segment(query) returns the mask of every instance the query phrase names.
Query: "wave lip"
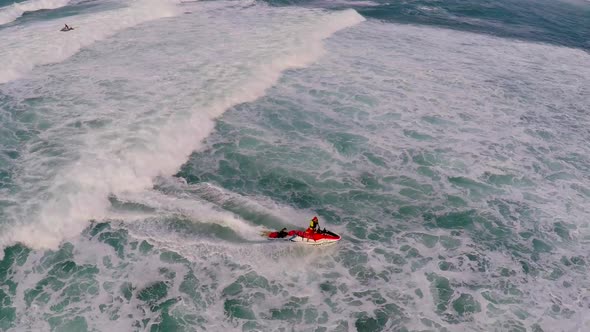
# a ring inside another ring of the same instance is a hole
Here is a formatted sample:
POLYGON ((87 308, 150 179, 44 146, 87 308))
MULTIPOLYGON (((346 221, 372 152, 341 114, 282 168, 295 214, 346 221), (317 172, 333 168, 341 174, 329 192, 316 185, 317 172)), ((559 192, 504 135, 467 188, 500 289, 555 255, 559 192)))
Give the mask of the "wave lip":
POLYGON ((20 17, 27 12, 31 12, 41 10, 54 9, 66 6, 71 0, 30 0, 24 2, 11 4, 13 5, 0 8, 0 26, 14 21, 20 17))

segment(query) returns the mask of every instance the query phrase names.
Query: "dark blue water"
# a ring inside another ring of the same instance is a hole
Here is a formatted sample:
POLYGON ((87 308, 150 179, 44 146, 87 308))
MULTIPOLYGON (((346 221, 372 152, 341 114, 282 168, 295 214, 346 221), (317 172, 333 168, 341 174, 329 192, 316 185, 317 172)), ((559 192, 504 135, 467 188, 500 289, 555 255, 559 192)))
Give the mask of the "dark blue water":
POLYGON ((529 40, 590 50, 590 2, 582 0, 564 1, 536 0, 502 0, 498 1, 484 0, 479 1, 459 0, 408 0, 392 1, 378 0, 372 1, 338 2, 305 0, 301 1, 287 0, 268 0, 273 5, 293 5, 314 6, 330 8, 354 8, 365 17, 391 22, 436 26, 513 38, 529 40))

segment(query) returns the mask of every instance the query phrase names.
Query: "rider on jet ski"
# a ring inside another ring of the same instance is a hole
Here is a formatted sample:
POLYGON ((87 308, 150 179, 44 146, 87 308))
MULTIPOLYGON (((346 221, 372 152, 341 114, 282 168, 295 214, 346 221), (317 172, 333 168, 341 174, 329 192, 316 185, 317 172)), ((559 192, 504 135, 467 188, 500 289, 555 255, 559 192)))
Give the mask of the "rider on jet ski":
POLYGON ((278 231, 277 238, 283 238, 287 236, 288 234, 287 228, 283 228, 279 233, 278 231))
POLYGON ((316 215, 311 219, 309 227, 306 231, 307 232, 319 232, 319 221, 316 215))
MULTIPOLYGON (((311 219, 309 227, 307 228, 306 233, 324 233, 320 230, 319 225, 319 220, 316 215, 311 219)), ((287 228, 283 228, 276 234, 276 238, 283 238, 288 237, 289 233, 287 230, 287 228)))

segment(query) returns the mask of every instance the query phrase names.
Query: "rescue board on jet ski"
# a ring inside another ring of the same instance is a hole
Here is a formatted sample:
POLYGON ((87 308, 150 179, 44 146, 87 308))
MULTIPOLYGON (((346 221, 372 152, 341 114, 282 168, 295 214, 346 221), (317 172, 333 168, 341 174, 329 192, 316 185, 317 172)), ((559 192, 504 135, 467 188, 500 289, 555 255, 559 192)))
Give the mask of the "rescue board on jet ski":
POLYGON ((287 240, 292 242, 296 242, 309 245, 324 245, 333 244, 337 242, 341 239, 341 236, 335 233, 328 230, 323 230, 316 232, 312 232, 297 230, 291 230, 286 233, 280 234, 280 232, 264 232, 263 236, 267 237, 270 240, 287 240))

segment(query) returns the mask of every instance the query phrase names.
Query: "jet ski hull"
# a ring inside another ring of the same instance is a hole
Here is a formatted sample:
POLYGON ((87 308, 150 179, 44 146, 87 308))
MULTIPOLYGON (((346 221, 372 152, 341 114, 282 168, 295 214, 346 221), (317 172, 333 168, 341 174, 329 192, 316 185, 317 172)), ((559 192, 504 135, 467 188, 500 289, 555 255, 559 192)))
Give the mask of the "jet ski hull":
POLYGON ((303 244, 310 245, 326 245, 333 244, 337 242, 341 239, 341 236, 337 234, 327 230, 316 232, 312 232, 296 230, 292 230, 282 234, 278 232, 270 232, 267 236, 269 240, 286 240, 303 244))

